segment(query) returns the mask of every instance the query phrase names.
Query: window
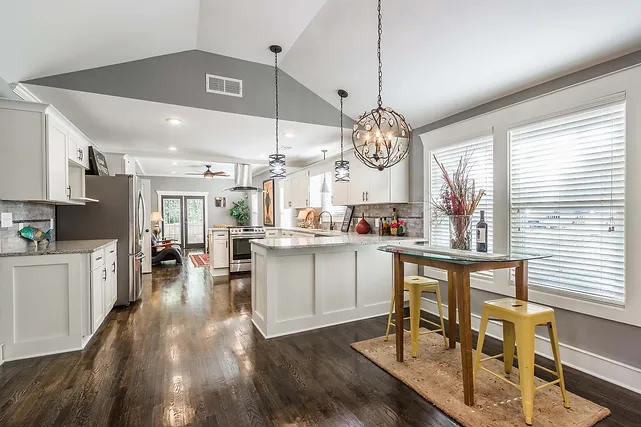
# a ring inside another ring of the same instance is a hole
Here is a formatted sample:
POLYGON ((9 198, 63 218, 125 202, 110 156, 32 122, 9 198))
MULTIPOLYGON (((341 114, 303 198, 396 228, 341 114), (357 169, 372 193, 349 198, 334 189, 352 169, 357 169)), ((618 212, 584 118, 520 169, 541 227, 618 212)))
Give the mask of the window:
MULTIPOLYGON (((487 237, 488 241, 488 252, 493 251, 493 139, 492 134, 478 138, 468 140, 456 145, 433 151, 432 153, 448 171, 454 171, 459 163, 460 158, 466 154, 470 155, 470 163, 471 167, 470 178, 474 180, 476 188, 486 190, 486 194, 482 199, 473 216, 472 222, 473 232, 473 244, 475 248, 475 227, 480 218, 480 211, 485 210, 485 220, 488 225, 487 237)), ((445 220, 431 222, 431 244, 435 246, 450 247, 449 236, 449 225, 445 220)), ((430 193, 433 198, 439 194, 443 181, 440 169, 432 156, 431 161, 430 193)), ((491 278, 494 274, 490 271, 472 274, 477 277, 491 278)))
POLYGON ((510 243, 512 252, 552 253, 553 257, 529 262, 529 280, 532 287, 580 298, 620 305, 624 303, 624 222, 625 104, 623 100, 613 104, 599 106, 511 130, 509 134, 510 148, 510 243))

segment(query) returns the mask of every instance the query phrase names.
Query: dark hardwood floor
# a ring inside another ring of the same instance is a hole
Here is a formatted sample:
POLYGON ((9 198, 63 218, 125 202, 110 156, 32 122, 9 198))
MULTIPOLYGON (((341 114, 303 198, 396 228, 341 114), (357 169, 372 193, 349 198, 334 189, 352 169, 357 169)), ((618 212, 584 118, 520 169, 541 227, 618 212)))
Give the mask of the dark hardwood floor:
MULTIPOLYGON (((0 426, 159 426, 168 425, 223 426, 454 426, 458 425, 417 394, 350 348, 350 343, 384 334, 386 318, 382 317, 266 341, 251 324, 250 281, 247 276, 214 285, 205 268, 194 268, 186 257, 184 266, 165 266, 154 268, 153 279, 147 276, 141 301, 129 308, 114 309, 85 351, 5 363, 0 368, 0 426)), ((614 414, 598 426, 641 426, 641 400, 638 395, 566 367, 567 386, 569 390, 610 408, 614 414)), ((486 351, 499 351, 498 341, 488 339, 486 351)))

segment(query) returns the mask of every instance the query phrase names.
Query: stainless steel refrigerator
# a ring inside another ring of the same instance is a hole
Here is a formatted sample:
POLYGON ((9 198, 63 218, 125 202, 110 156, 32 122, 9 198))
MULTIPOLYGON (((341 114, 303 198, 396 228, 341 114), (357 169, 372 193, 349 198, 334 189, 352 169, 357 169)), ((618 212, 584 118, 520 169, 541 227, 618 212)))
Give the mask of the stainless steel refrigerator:
POLYGON ((118 239, 118 296, 116 305, 127 305, 139 299, 142 291, 142 260, 145 255, 143 251, 144 221, 147 215, 142 188, 137 177, 130 175, 118 175, 114 176, 86 176, 86 197, 100 200, 96 203, 88 203, 84 206, 57 206, 56 219, 56 240, 118 239))

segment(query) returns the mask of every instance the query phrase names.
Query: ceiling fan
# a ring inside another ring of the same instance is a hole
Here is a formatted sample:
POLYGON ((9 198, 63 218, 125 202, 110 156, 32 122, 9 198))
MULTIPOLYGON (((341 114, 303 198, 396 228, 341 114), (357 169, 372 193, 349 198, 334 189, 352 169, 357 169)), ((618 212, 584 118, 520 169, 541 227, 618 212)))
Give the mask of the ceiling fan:
POLYGON ((196 173, 192 172, 190 173, 186 173, 186 175, 200 175, 204 177, 206 179, 211 179, 216 176, 224 177, 228 177, 230 175, 229 174, 223 171, 212 172, 210 168, 211 168, 211 165, 205 165, 206 169, 207 170, 202 173, 196 173))

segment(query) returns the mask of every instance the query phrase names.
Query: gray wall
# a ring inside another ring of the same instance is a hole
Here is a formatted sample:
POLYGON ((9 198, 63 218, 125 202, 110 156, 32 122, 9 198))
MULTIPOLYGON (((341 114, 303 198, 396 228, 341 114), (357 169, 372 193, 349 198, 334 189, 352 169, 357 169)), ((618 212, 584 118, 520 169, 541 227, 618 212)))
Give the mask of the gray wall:
POLYGON ((243 193, 228 192, 224 190, 232 186, 234 181, 230 179, 217 179, 207 180, 199 178, 184 178, 143 176, 143 178, 150 179, 151 195, 151 203, 152 211, 159 211, 158 202, 158 195, 157 191, 200 192, 208 192, 208 224, 210 227, 216 224, 236 224, 235 220, 228 214, 233 202, 246 197, 243 193), (227 197, 227 208, 218 208, 214 206, 214 197, 227 197))
MULTIPOLYGON (((262 117, 273 118, 275 113, 274 100, 274 67, 266 65, 196 50, 178 53, 31 80, 26 83, 178 105, 262 117), (243 98, 205 92, 205 74, 211 74, 243 80, 243 98)), ((327 102, 281 70, 279 74, 280 113, 282 119, 292 121, 333 126, 337 125, 339 112, 336 107, 327 102)), ((344 115, 345 127, 352 126, 353 120, 344 115)))
MULTIPOLYGON (((557 308, 555 310, 560 342, 636 367, 641 369, 641 328, 633 326, 557 308)), ((415 130, 415 139, 421 134, 492 111, 599 77, 622 69, 641 64, 641 50, 618 58, 516 93, 487 103, 427 125, 415 130)), ((411 171, 412 194, 420 194, 423 199, 423 180, 422 147, 421 143, 421 165, 411 163, 415 166, 411 171), (418 189, 419 175, 421 185, 418 189)), ((473 289, 471 295, 473 313, 480 315, 483 301, 503 297, 500 295, 473 289)), ((447 296, 447 285, 442 283, 442 295, 447 296)), ((418 149, 411 155, 417 155, 418 149)))

